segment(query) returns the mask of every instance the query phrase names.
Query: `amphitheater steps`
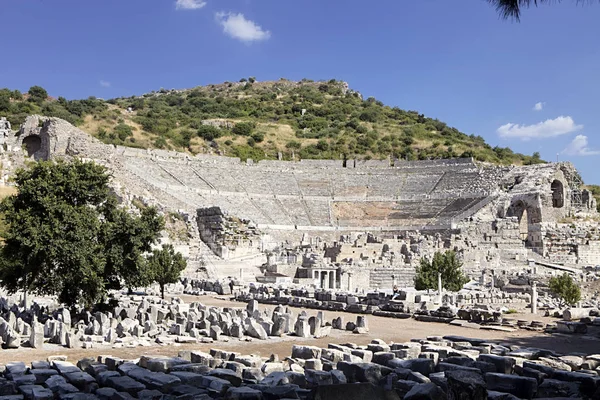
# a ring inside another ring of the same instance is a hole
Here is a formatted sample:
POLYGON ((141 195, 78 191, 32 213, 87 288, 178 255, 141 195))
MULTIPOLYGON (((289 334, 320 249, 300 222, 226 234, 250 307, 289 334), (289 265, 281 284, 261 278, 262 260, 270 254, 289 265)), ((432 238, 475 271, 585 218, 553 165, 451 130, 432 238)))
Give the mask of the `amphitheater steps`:
POLYGON ((413 279, 415 274, 414 268, 375 268, 370 270, 370 277, 369 284, 371 288, 378 288, 381 290, 388 289, 392 289, 395 277, 396 283, 399 287, 409 287, 414 285, 413 279), (391 278, 393 274, 394 278, 391 278))
POLYGON ((250 196, 248 196, 248 198, 252 205, 264 218, 267 222, 267 224, 276 224, 276 223, 271 217, 271 216, 262 209, 259 204, 257 204, 255 200, 250 196))
POLYGON ((443 172, 445 173, 441 174, 439 178, 435 184, 432 188, 428 193, 429 194, 434 193, 438 187, 438 186, 442 181, 446 175, 447 173, 448 172, 443 172))
POLYGON ((185 187, 187 187, 187 185, 174 174, 172 173, 168 170, 162 165, 157 163, 156 165, 158 165, 162 171, 163 171, 180 184, 185 187))
POLYGON ((213 190, 218 191, 216 187, 210 182, 204 178, 198 173, 196 169, 192 168, 191 169, 197 177, 213 190))
POLYGON ((311 213, 307 204, 305 200, 303 199, 302 198, 301 202, 304 209, 307 217, 310 222, 310 225, 312 226, 316 225, 315 224, 311 216, 311 213))

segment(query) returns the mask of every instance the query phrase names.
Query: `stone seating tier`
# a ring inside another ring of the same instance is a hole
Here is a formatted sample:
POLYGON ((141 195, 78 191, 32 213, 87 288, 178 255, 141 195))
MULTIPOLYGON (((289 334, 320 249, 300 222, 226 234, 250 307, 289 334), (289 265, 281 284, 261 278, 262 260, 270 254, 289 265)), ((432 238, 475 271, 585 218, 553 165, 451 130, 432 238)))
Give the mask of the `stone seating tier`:
POLYGON ((140 157, 126 157, 124 166, 149 185, 154 186, 193 208, 218 206, 230 213, 262 225, 335 227, 384 226, 448 226, 454 217, 464 213, 481 201, 483 197, 471 195, 489 190, 492 182, 501 175, 496 169, 489 174, 482 174, 471 164, 462 161, 455 163, 444 160, 420 163, 401 163, 402 167, 380 168, 321 168, 328 163, 272 163, 249 165, 241 163, 210 162, 210 158, 190 161, 140 157), (332 204, 339 201, 355 203, 357 209, 375 202, 386 202, 395 205, 389 212, 366 213, 356 216, 336 216, 332 211, 332 204), (280 165, 289 165, 288 169, 282 169, 280 165))

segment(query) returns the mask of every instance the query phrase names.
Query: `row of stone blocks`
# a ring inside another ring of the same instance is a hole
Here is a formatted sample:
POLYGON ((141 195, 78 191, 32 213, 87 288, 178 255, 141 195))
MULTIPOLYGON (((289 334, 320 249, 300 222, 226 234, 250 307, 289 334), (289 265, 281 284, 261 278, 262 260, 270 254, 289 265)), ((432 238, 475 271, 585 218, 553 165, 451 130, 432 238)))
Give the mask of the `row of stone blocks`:
POLYGON ((27 365, 21 362, 8 363, 3 369, 0 381, 0 400, 160 400, 205 400, 222 398, 234 400, 309 399, 476 399, 554 398, 559 397, 596 398, 600 397, 599 355, 561 355, 549 350, 522 348, 462 337, 447 336, 413 340, 402 343, 388 343, 376 339, 367 345, 359 346, 353 343, 329 344, 327 348, 301 345, 292 346, 291 356, 281 360, 276 354, 268 358, 215 349, 209 352, 182 350, 177 357, 143 356, 135 360, 126 360, 110 356, 100 356, 96 359, 82 359, 76 365, 66 361, 66 357, 56 356, 27 365))

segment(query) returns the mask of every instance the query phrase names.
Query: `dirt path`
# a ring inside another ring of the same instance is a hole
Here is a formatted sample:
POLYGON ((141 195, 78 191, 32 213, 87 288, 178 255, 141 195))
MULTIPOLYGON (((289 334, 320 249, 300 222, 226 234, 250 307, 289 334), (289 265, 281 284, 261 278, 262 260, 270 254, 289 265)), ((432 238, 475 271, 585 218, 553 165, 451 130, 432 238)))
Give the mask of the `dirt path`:
MULTIPOLYGON (((95 358, 99 355, 111 355, 127 359, 134 359, 144 355, 159 355, 176 356, 180 350, 195 350, 208 351, 213 347, 248 354, 256 354, 266 357, 274 353, 283 358, 290 355, 292 345, 299 343, 323 347, 327 347, 327 343, 347 343, 366 344, 376 338, 391 342, 404 342, 416 338, 424 338, 428 336, 460 335, 527 347, 540 347, 562 352, 600 353, 600 336, 593 330, 590 335, 551 335, 543 333, 520 330, 509 332, 488 331, 436 323, 427 323, 408 319, 404 320, 379 317, 368 315, 367 319, 370 331, 368 335, 358 335, 345 331, 333 330, 329 337, 318 339, 305 339, 289 336, 282 338, 271 338, 265 341, 255 339, 249 342, 236 339, 208 344, 192 344, 112 349, 108 347, 85 349, 69 349, 54 345, 45 345, 44 349, 23 348, 14 350, 0 350, 0 363, 4 364, 11 361, 19 361, 30 362, 34 360, 43 360, 52 355, 66 355, 71 362, 87 357, 95 358)), ((211 296, 182 296, 185 302, 198 301, 204 304, 223 307, 245 307, 245 303, 235 302, 211 296)), ((325 319, 329 321, 341 315, 345 321, 356 321, 356 314, 324 311, 325 319)), ((538 320, 546 322, 554 321, 554 319, 526 314, 514 314, 509 317, 517 319, 538 320)), ((259 308, 272 310, 275 306, 261 304, 259 308)), ((296 315, 305 309, 291 307, 296 315)), ((306 309, 309 315, 315 315, 318 310, 306 309)))

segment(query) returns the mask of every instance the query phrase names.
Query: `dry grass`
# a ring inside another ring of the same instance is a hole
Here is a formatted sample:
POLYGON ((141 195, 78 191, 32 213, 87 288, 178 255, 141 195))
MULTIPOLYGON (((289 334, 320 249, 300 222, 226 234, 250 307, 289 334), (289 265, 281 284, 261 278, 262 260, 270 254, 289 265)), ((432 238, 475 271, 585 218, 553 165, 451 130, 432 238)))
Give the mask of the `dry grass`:
POLYGON ((12 195, 17 193, 17 189, 15 187, 11 186, 0 186, 0 200, 4 198, 12 195))

